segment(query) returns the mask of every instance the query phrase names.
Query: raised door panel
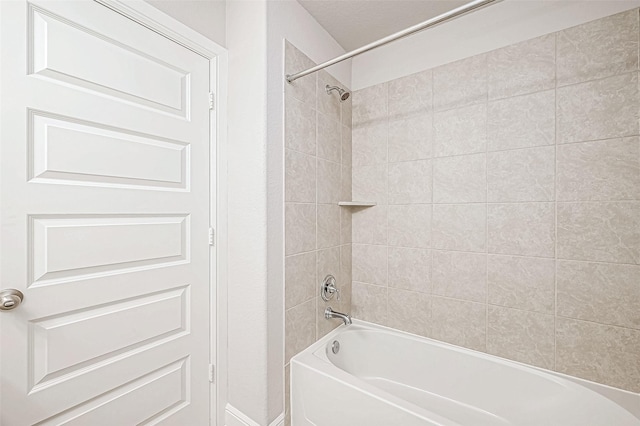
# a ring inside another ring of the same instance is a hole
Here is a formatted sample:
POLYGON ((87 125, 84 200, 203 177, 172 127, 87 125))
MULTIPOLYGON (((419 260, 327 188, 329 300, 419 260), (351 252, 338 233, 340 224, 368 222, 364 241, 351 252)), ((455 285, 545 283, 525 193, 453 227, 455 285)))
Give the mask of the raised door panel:
POLYGON ((126 425, 150 425, 159 423, 181 409, 189 403, 189 357, 172 363, 87 401, 59 414, 37 423, 35 426, 103 426, 126 425))
POLYGON ((35 183, 51 183, 163 190, 189 190, 188 184, 190 157, 190 144, 183 142, 125 130, 35 111, 30 111, 30 120, 29 156, 30 164, 29 181, 35 183))
POLYGON ((175 265, 189 261, 189 215, 166 216, 134 215, 129 216, 111 215, 99 216, 39 215, 31 216, 29 249, 31 262, 30 270, 32 287, 120 273, 136 270, 175 265))
POLYGON ((189 118, 188 95, 190 88, 189 73, 159 60, 107 36, 38 8, 31 5, 30 10, 31 38, 32 42, 30 62, 31 66, 30 73, 35 74, 92 91, 181 116, 185 118, 189 118))
POLYGON ((132 299, 104 305, 30 321, 29 328, 29 380, 32 393, 130 355, 135 351, 139 351, 156 346, 189 333, 189 291, 188 286, 132 299))

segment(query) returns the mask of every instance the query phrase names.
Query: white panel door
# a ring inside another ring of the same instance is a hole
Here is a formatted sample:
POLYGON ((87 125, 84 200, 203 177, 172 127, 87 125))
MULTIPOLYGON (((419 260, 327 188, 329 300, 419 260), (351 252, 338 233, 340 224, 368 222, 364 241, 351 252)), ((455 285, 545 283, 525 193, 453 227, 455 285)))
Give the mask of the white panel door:
POLYGON ((0 289, 18 289, 26 296, 19 308, 0 312, 1 388, 0 422, 1 426, 54 425, 123 426, 145 424, 192 426, 209 425, 210 300, 209 277, 209 60, 94 1, 0 1, 1 73, 1 244, 0 289))

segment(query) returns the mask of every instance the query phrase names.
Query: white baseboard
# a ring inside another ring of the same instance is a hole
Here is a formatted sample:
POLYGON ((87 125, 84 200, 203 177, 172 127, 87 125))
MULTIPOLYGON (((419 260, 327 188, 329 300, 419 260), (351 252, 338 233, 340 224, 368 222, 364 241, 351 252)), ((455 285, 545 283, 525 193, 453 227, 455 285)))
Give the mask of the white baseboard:
MULTIPOLYGON (((225 408, 225 422, 226 426, 262 426, 253 420, 242 412, 231 405, 227 404, 225 408)), ((268 426, 284 426, 284 413, 282 413, 268 426)))

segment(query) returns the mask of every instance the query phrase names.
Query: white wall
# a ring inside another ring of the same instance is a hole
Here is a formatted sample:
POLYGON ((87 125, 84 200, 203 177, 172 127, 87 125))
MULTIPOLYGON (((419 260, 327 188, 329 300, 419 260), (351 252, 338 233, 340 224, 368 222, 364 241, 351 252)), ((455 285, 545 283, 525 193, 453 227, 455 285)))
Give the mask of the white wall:
MULTIPOLYGON (((343 53, 342 49, 296 1, 230 0, 227 4, 227 47, 229 51, 228 148, 229 217, 228 310, 228 423, 243 417, 245 423, 267 425, 281 418, 284 406, 284 380, 283 376, 284 340, 284 172, 283 112, 284 72, 283 39, 287 38, 315 61, 322 61, 343 53)), ((346 63, 329 71, 346 84, 350 84, 350 64, 346 63)))
POLYGON ((589 1, 556 1, 506 0, 447 23, 364 54, 353 59, 352 78, 352 89, 356 90, 411 74, 416 72, 492 50, 563 29, 636 7, 640 4, 639 0, 589 1))
POLYGON ((266 102, 267 86, 266 0, 247 1, 233 0, 227 2, 227 43, 229 63, 228 118, 228 332, 227 403, 259 425, 266 425, 269 412, 267 397, 270 382, 268 363, 269 337, 267 291, 267 172, 266 102))
POLYGON ((226 0, 144 0, 153 6, 219 44, 225 47, 226 43, 226 15, 225 11, 226 5, 226 0))

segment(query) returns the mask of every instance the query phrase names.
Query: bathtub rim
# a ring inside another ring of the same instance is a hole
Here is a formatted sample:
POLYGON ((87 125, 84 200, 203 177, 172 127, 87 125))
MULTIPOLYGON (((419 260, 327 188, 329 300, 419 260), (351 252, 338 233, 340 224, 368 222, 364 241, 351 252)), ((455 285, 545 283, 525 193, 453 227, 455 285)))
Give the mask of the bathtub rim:
MULTIPOLYGON (((423 407, 418 406, 397 396, 393 395, 381 390, 372 384, 365 382, 334 365, 331 361, 322 359, 311 352, 307 353, 303 351, 292 358, 290 364, 290 389, 293 390, 293 385, 294 373, 300 368, 312 371, 323 376, 329 376, 333 380, 341 385, 351 389, 357 392, 364 393, 369 397, 375 399, 384 404, 389 405, 399 410, 427 419, 437 426, 460 426, 459 424, 423 407), (326 372, 327 365, 334 370, 330 375, 326 372), (297 356, 303 354, 302 358, 297 356)), ((291 415, 293 416, 295 408, 293 402, 294 393, 290 392, 290 399, 291 415)))
MULTIPOLYGON (((354 318, 351 326, 342 324, 290 359, 291 367, 295 363, 315 370, 323 374, 327 373, 318 369, 322 365, 329 365, 345 375, 344 377, 336 377, 340 382, 353 387, 353 383, 349 382, 345 376, 354 377, 331 362, 325 353, 328 342, 346 331, 353 330, 374 330, 398 335, 416 341, 421 341, 447 349, 469 354, 490 361, 496 361, 534 370, 539 374, 544 373, 550 374, 554 377, 571 381, 603 396, 621 407, 640 420, 640 394, 615 387, 528 364, 456 345, 431 338, 414 334, 404 331, 354 318), (314 363, 312 359, 317 360, 320 364, 314 363)), ((401 399, 394 397, 394 405, 398 405, 401 399)), ((293 374, 291 374, 290 381, 291 390, 293 388, 293 374)), ((431 414, 429 410, 423 410, 431 414)))

